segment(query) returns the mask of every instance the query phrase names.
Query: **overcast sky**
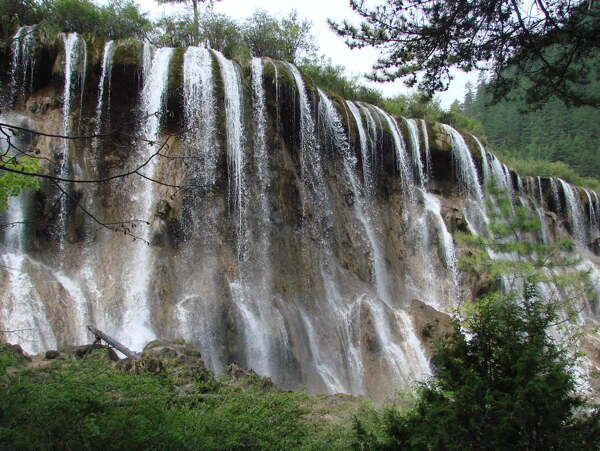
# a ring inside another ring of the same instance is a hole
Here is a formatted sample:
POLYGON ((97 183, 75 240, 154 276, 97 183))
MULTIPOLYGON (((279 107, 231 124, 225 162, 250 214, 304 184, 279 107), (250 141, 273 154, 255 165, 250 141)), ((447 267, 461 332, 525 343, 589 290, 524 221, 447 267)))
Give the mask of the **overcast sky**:
MULTIPOLYGON (((370 71, 372 64, 376 61, 378 54, 377 50, 370 48, 350 50, 344 43, 329 27, 326 22, 327 17, 339 21, 347 19, 355 22, 359 22, 359 16, 353 12, 349 5, 349 0, 223 0, 214 4, 214 10, 237 19, 243 19, 251 15, 254 10, 261 8, 274 15, 286 15, 293 9, 297 10, 300 16, 309 19, 313 22, 313 32, 317 40, 321 53, 331 58, 334 63, 345 66, 349 74, 361 76, 370 71)), ((474 80, 474 76, 469 77, 462 73, 456 73, 456 79, 447 93, 438 94, 443 106, 447 107, 457 98, 462 101, 464 96, 464 85, 470 78, 474 80)), ((381 90, 384 94, 390 96, 409 92, 402 82, 386 83, 372 83, 365 79, 365 84, 370 84, 381 90)), ((170 6, 159 6, 152 0, 137 0, 143 9, 150 13, 152 17, 158 17, 169 10, 170 6)))

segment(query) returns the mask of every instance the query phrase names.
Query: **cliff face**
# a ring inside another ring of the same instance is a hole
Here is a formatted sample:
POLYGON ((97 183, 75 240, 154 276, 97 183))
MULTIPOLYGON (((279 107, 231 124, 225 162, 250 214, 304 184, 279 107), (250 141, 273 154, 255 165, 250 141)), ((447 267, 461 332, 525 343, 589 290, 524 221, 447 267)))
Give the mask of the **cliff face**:
MULTIPOLYGON (((525 203, 545 224, 538 240, 552 240, 570 233, 576 239, 578 251, 593 273, 597 299, 582 308, 581 322, 590 327, 598 320, 598 247, 600 204, 597 194, 548 178, 521 178, 481 147, 477 140, 443 125, 392 117, 374 106, 332 97, 314 88, 292 65, 267 59, 233 62, 207 49, 155 49, 136 42, 102 43, 73 34, 45 37, 21 31, 25 36, 0 52, 4 104, 14 106, 2 112, 2 121, 52 135, 97 136, 70 140, 41 135, 14 137, 18 146, 36 148, 44 170, 70 182, 44 181, 41 191, 13 199, 3 222, 26 222, 3 232, 1 284, 4 294, 0 308, 2 329, 27 329, 11 338, 32 352, 88 341, 84 326, 91 323, 137 350, 153 338, 184 338, 197 346, 210 368, 219 372, 231 361, 273 378, 278 385, 291 388, 306 387, 312 392, 348 392, 382 398, 431 372, 428 361, 432 341, 448 331, 448 312, 486 287, 486 282, 457 271, 456 256, 468 250, 455 248, 451 232, 486 233, 485 184, 493 180, 510 191, 515 203, 525 203)), ((586 345, 593 363, 599 337, 588 333, 586 345)))

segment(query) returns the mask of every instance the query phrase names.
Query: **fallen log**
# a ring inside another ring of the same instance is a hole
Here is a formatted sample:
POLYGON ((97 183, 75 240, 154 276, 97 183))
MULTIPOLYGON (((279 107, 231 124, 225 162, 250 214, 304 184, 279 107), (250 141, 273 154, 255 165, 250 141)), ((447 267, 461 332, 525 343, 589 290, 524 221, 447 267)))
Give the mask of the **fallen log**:
POLYGON ((139 360, 141 359, 139 355, 103 332, 92 326, 88 324, 87 329, 96 337, 96 341, 101 340, 105 342, 109 345, 116 349, 130 359, 135 360, 139 360))

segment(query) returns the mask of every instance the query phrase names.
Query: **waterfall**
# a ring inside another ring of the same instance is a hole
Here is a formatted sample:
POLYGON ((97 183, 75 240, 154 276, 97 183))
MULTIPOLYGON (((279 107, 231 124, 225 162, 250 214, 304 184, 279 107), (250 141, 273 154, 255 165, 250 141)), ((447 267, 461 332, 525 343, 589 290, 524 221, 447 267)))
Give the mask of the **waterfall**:
POLYGON ((257 169, 258 183, 258 192, 256 193, 259 200, 258 205, 259 210, 258 219, 258 229, 260 248, 264 254, 265 264, 265 268, 270 267, 268 260, 270 240, 270 214, 269 195, 268 191, 271 183, 271 177, 269 165, 269 156, 267 150, 267 140, 266 133, 267 129, 266 102, 263 84, 263 64, 261 58, 253 58, 251 65, 252 75, 253 105, 254 118, 255 122, 254 137, 254 163, 257 169))
POLYGON ((226 133, 227 143, 228 169, 230 192, 230 199, 238 215, 238 255, 244 259, 247 244, 246 206, 247 191, 245 166, 246 162, 244 151, 244 131, 242 115, 242 99, 243 93, 239 69, 235 63, 227 59, 219 51, 214 51, 220 66, 225 98, 226 133))
POLYGON ((9 85, 9 103, 14 104, 18 97, 20 92, 24 93, 32 86, 35 66, 35 48, 36 44, 35 33, 36 25, 31 26, 24 26, 20 27, 12 38, 11 51, 12 56, 11 59, 9 85))
POLYGON ((590 229, 589 234, 591 238, 598 233, 600 226, 600 212, 598 209, 598 195, 594 192, 590 193, 589 189, 584 189, 588 202, 588 212, 590 229), (594 199, 591 198, 593 194, 594 199))
MULTIPOLYGON (((72 122, 71 117, 73 97, 78 86, 83 94, 83 87, 85 68, 85 63, 87 60, 87 53, 85 41, 76 33, 63 34, 64 49, 65 53, 64 70, 63 115, 62 134, 66 136, 70 136, 72 129, 72 122)), ((63 248, 67 232, 66 228, 67 214, 67 196, 60 193, 58 228, 58 237, 63 248)), ((62 157, 58 166, 58 175, 63 178, 68 178, 71 174, 70 167, 70 140, 63 139, 62 157)))
POLYGON ((153 57, 156 50, 154 46, 148 42, 144 42, 142 50, 142 73, 144 84, 150 75, 150 71, 152 67, 153 57))
POLYGON ((363 104, 359 104, 360 109, 366 117, 368 144, 364 151, 361 150, 363 157, 363 177, 365 181, 365 193, 371 197, 376 193, 375 168, 375 155, 378 148, 380 133, 380 128, 376 122, 369 106, 363 104))
MULTIPOLYGON (((156 337, 152 326, 150 299, 150 288, 153 264, 152 247, 136 241, 133 245, 132 255, 126 262, 125 272, 126 276, 123 317, 120 336, 125 337, 124 341, 127 346, 138 351, 149 341, 156 337)), ((150 160, 141 173, 153 180, 158 157, 150 158, 157 152, 161 119, 164 114, 170 62, 174 51, 172 48, 160 48, 155 52, 141 95, 141 126, 143 140, 139 154, 139 162, 150 160)), ((135 212, 137 217, 152 224, 155 205, 154 184, 144 179, 136 179, 133 187, 135 212)), ((151 242, 151 231, 149 226, 142 237, 147 242, 151 242)))
POLYGON ((374 107, 381 117, 383 117, 393 138, 397 167, 400 174, 403 186, 407 192, 410 200, 414 198, 414 185, 412 171, 407 160, 405 145, 397 123, 389 114, 378 107, 374 106, 374 107))
POLYGON ((217 177, 218 154, 215 148, 215 136, 217 132, 216 123, 216 102, 214 90, 212 59, 210 51, 204 48, 194 47, 189 47, 184 54, 183 74, 184 108, 184 118, 186 129, 186 134, 185 138, 190 149, 189 154, 198 162, 193 165, 192 181, 198 186, 207 190, 215 184, 217 177))
POLYGON ((478 147, 480 153, 482 170, 483 176, 483 186, 485 190, 490 181, 490 165, 487 154, 482 144, 478 138, 473 135, 471 135, 475 141, 478 147))
POLYGON ((456 168, 459 182, 463 190, 471 194, 478 202, 482 202, 483 196, 479 179, 471 154, 463 137, 455 129, 448 125, 442 124, 443 129, 448 133, 452 140, 452 154, 457 167, 456 168))
POLYGON ((587 241, 587 232, 585 227, 583 210, 579 193, 572 188, 570 184, 559 178, 564 194, 566 207, 571 226, 571 233, 576 242, 580 244, 585 244, 587 241))
POLYGON ((418 128, 416 120, 403 118, 404 121, 408 128, 411 145, 412 161, 413 159, 412 165, 416 175, 416 178, 420 187, 423 187, 426 182, 426 178, 421 157, 420 145, 418 128))
POLYGON ((323 243, 330 233, 327 217, 332 211, 328 208, 330 202, 323 171, 319 145, 316 135, 316 130, 305 84, 299 71, 293 64, 285 63, 295 82, 300 102, 300 161, 302 174, 302 178, 306 185, 305 192, 306 199, 303 199, 303 208, 305 208, 310 204, 319 217, 319 223, 325 227, 324 235, 319 238, 323 243))
MULTIPOLYGON (((136 55, 140 67, 117 68, 115 57, 122 49, 116 41, 95 45, 87 80, 99 85, 82 109, 87 51, 81 35, 64 33, 65 53, 46 65, 56 51, 34 41, 26 46, 27 27, 17 33, 12 55, 5 51, 5 79, 19 87, 18 111, 38 103, 15 123, 16 111, 2 121, 52 134, 76 133, 78 114, 82 114, 82 133, 91 128, 99 136, 135 108, 122 87, 143 85, 137 98, 137 137, 106 146, 94 139, 92 146, 42 137, 23 144, 39 147, 41 156, 57 154, 55 172, 75 178, 114 175, 148 161, 139 174, 100 187, 75 183, 71 190, 80 204, 104 221, 139 220, 149 224, 129 229, 139 240, 99 228, 79 215, 62 223, 60 248, 45 237, 54 223, 41 218, 35 227, 0 229, 0 291, 0 329, 34 329, 13 339, 31 353, 84 342, 89 321, 136 351, 155 338, 191 340, 212 372, 221 373, 232 361, 268 377, 284 389, 304 388, 311 393, 344 392, 369 396, 379 401, 432 373, 426 354, 431 341, 448 326, 440 315, 453 309, 478 286, 470 279, 460 280, 456 255, 469 249, 456 247, 449 231, 467 228, 485 238, 492 232, 485 207, 495 202, 483 189, 491 183, 515 192, 515 198, 543 223, 537 238, 546 244, 565 235, 563 227, 549 220, 550 189, 541 178, 519 178, 474 137, 471 141, 449 126, 441 128, 420 119, 397 118, 368 103, 340 99, 305 83, 300 71, 291 64, 258 57, 238 64, 209 49, 191 46, 181 51, 144 45, 136 55), (21 92, 28 83, 35 65, 35 92, 21 92), (64 87, 51 77, 64 66, 64 87), (456 177, 443 166, 451 156, 456 177), (178 189, 149 182, 144 177, 182 188, 178 189), (115 99, 118 81, 124 99, 115 99), (450 188, 459 184, 463 195, 450 188), (164 155, 154 155, 164 145, 164 155)), ((552 196, 579 242, 599 237, 600 203, 598 196, 553 178, 552 196)), ((38 194, 10 198, 8 211, 0 213, 1 222, 36 219, 59 203, 44 185, 38 194)), ((599 263, 581 245, 572 254, 587 257, 594 269, 599 263)), ((599 314, 592 302, 581 318, 589 322, 599 314)), ((491 256, 510 260, 516 253, 491 256)))
POLYGON ((263 84, 263 63, 259 57, 251 60, 253 117, 254 121, 253 161, 255 166, 258 183, 249 185, 251 205, 256 213, 256 221, 249 231, 255 254, 248 258, 247 262, 241 262, 240 270, 241 274, 240 281, 231 283, 233 295, 241 314, 246 360, 257 372, 277 379, 281 372, 279 367, 281 363, 277 361, 275 345, 272 336, 284 337, 287 341, 287 333, 278 320, 275 306, 271 305, 272 289, 270 253, 270 234, 271 230, 269 196, 268 192, 270 181, 269 156, 267 150, 267 126, 265 94, 263 84))
POLYGON ((454 301, 458 301, 459 291, 459 274, 457 262, 456 252, 452 236, 448 230, 444 220, 441 214, 441 204, 438 198, 423 190, 423 200, 426 211, 430 214, 433 219, 439 239, 439 244, 441 248, 443 260, 449 274, 452 285, 452 294, 454 297, 454 301))
MULTIPOLYGON (((106 108, 108 114, 110 110, 104 106, 109 104, 110 98, 112 71, 113 58, 115 50, 115 44, 112 40, 105 43, 103 53, 101 68, 101 74, 99 82, 99 88, 98 99, 95 118, 95 129, 94 134, 98 135, 102 133, 102 118, 106 108)), ((97 138, 95 138, 95 145, 97 145, 97 138)))
POLYGON ((423 119, 420 120, 424 142, 425 164, 425 173, 426 181, 429 181, 432 177, 432 163, 430 147, 429 138, 426 121, 423 119))
MULTIPOLYGON (((300 103, 300 155, 302 179, 306 186, 304 190, 303 209, 309 208, 315 217, 309 226, 313 228, 312 233, 314 237, 320 243, 318 269, 325 293, 325 304, 322 308, 327 307, 337 320, 344 313, 340 305, 342 300, 338 286, 331 239, 333 222, 330 218, 332 214, 331 200, 327 189, 315 126, 305 85, 299 70, 290 63, 285 64, 295 82, 300 103)), ((333 356, 329 357, 324 356, 321 345, 315 338, 314 325, 305 312, 301 312, 302 321, 308 336, 308 342, 316 372, 324 384, 328 392, 332 393, 350 389, 349 382, 343 383, 340 374, 343 370, 333 356)), ((347 342, 347 328, 342 324, 337 327, 338 341, 347 342)), ((341 140, 342 152, 346 145, 343 135, 334 129, 333 140, 341 140)))
POLYGON ((371 165, 371 158, 370 149, 367 142, 367 136, 359 109, 352 101, 345 101, 354 119, 358 130, 361 158, 363 177, 363 184, 366 189, 373 186, 373 177, 371 165))
POLYGON ((497 189, 502 190, 508 190, 506 174, 504 170, 504 165, 500 161, 495 155, 491 154, 490 165, 491 177, 497 189))
MULTIPOLYGON (((388 274, 379 240, 372 224, 374 213, 367 210, 356 176, 356 158, 352 152, 340 118, 332 102, 319 88, 318 90, 320 100, 319 107, 320 116, 335 146, 343 156, 344 162, 344 171, 349 182, 353 193, 355 215, 363 227, 368 241, 377 295, 386 307, 376 300, 372 300, 367 303, 371 312, 376 319, 377 333, 384 345, 387 365, 392 368, 394 377, 405 382, 418 379, 430 373, 429 365, 421 345, 415 334, 413 323, 406 313, 398 310, 387 313, 387 308, 391 309, 395 301, 389 290, 388 274), (388 323, 390 316, 403 324, 403 331, 407 336, 406 342, 402 344, 396 344, 396 340, 391 334, 388 327, 388 323), (407 347, 407 343, 413 345, 407 347)), ((359 364, 350 363, 352 367, 359 368, 359 364)), ((364 128, 359 134, 365 135, 364 128)), ((366 144, 366 140, 362 140, 361 145, 366 144)), ((350 381, 357 377, 351 375, 350 381)), ((361 149, 361 155, 365 152, 361 149)))
POLYGON ((558 188, 557 179, 551 176, 550 181, 551 189, 551 193, 555 210, 558 215, 562 214, 562 205, 558 188))
MULTIPOLYGON (((49 321, 46 309, 28 271, 30 260, 26 253, 26 241, 25 230, 27 219, 25 215, 25 203, 27 196, 25 192, 16 197, 9 197, 8 205, 1 228, 4 234, 0 258, 0 274, 6 278, 6 288, 0 303, 0 329, 18 331, 2 335, 8 342, 19 342, 27 353, 37 353, 56 347, 56 339, 49 321)), ((23 123, 17 119, 1 115, 0 121, 27 128, 31 127, 27 122, 23 123)), ((12 138, 14 146, 21 148, 26 135, 17 135, 12 138)), ((0 139, 0 150, 4 152, 13 153, 7 146, 6 139, 0 139)))
POLYGON ((517 177, 517 184, 518 188, 519 196, 525 196, 526 194, 523 182, 521 176, 517 174, 516 179, 517 177))

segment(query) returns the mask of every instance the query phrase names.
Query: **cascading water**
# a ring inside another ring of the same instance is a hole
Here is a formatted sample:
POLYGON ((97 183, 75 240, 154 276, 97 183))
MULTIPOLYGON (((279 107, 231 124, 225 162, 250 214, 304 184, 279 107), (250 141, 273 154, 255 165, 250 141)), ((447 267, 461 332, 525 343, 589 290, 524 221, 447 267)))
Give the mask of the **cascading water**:
MULTIPOLYGON (((7 211, 1 228, 4 232, 4 237, 1 256, 2 272, 6 274, 6 289, 0 304, 0 329, 7 331, 4 335, 9 342, 19 342, 26 352, 35 353, 56 347, 56 340, 49 321, 45 306, 27 270, 30 261, 25 249, 25 229, 27 222, 24 205, 26 200, 26 194, 22 194, 17 197, 9 198, 7 211)), ((13 118, 2 116, 0 121, 19 126, 27 126, 28 124, 13 120, 13 118)), ((23 136, 15 136, 12 144, 19 148, 23 148, 23 136)), ((0 149, 11 154, 15 153, 7 148, 6 138, 1 138, 0 143, 0 149)))
POLYGON ((36 25, 31 26, 23 26, 19 28, 13 37, 11 47, 12 56, 10 68, 9 91, 9 103, 13 105, 20 93, 24 93, 30 88, 33 81, 35 65, 35 50, 36 40, 35 35, 36 25))
MULTIPOLYGON (((382 343, 386 343, 385 347, 386 361, 388 368, 392 368, 394 377, 405 382, 417 379, 430 374, 429 366, 422 348, 417 338, 410 318, 401 310, 388 311, 395 303, 390 291, 387 272, 379 239, 372 224, 373 214, 367 215, 368 211, 364 203, 364 197, 357 182, 356 172, 356 158, 352 152, 340 118, 332 102, 319 88, 318 90, 320 101, 320 116, 335 146, 342 154, 344 161, 344 169, 353 193, 355 215, 364 228, 369 246, 377 296, 384 303, 387 308, 381 305, 379 300, 371 300, 363 298, 376 320, 378 337, 382 343), (388 323, 390 315, 402 324, 407 337, 404 342, 398 344, 392 336, 388 328, 388 323), (411 372, 406 371, 407 366, 411 368, 411 372)), ((366 152, 362 146, 366 144, 366 139, 361 141, 361 153, 366 152)), ((365 135, 364 128, 359 134, 365 135)), ((357 126, 362 128, 362 124, 357 122, 357 126)), ((361 365, 351 364, 356 368, 361 365)))
MULTIPOLYGON (((471 293, 472 286, 459 286, 455 246, 448 229, 462 230, 464 216, 473 233, 489 234, 481 184, 495 179, 500 189, 519 186, 518 201, 542 219, 541 241, 549 242, 565 233, 546 211, 549 201, 539 179, 518 179, 476 140, 473 159, 462 137, 419 119, 398 123, 384 111, 363 102, 337 102, 322 92, 307 88, 298 69, 286 63, 255 58, 241 67, 208 49, 188 47, 181 62, 172 49, 155 49, 147 44, 139 56, 144 88, 140 97, 140 136, 133 148, 107 146, 97 153, 92 145, 79 142, 69 164, 87 178, 106 170, 110 175, 150 158, 161 143, 160 124, 164 121, 170 137, 162 155, 141 168, 142 176, 184 186, 181 190, 131 177, 98 188, 93 196, 83 183, 73 186, 87 208, 108 221, 130 218, 151 222, 147 231, 131 229, 151 246, 87 225, 74 216, 62 254, 46 242, 45 227, 27 227, 27 233, 16 237, 17 228, 0 232, 5 244, 0 256, 4 265, 18 270, 0 272, 0 285, 7 294, 0 304, 0 321, 4 329, 35 328, 34 334, 16 339, 30 352, 83 342, 88 321, 137 351, 156 336, 189 340, 199 349, 209 369, 221 373, 232 361, 270 377, 282 388, 306 387, 312 393, 346 392, 371 396, 379 400, 431 373, 426 356, 432 339, 445 328, 443 315, 471 293), (453 180, 437 160, 447 162, 446 133, 452 138, 452 152, 458 175, 469 188, 464 197, 446 189, 453 180), (174 86, 169 74, 181 75, 182 87, 174 86), (390 173, 399 173, 400 183, 388 184, 390 173), (472 159, 482 160, 480 181, 472 159), (395 160, 384 154, 383 146, 393 147, 395 160), (68 262, 53 268, 54 260, 68 262)), ((25 128, 40 128, 41 121, 57 117, 56 135, 65 123, 74 131, 85 57, 73 40, 65 58, 65 108, 50 105, 43 115, 23 107, 37 103, 39 96, 54 96, 55 83, 23 97, 16 106, 30 122, 25 128)), ((98 80, 98 104, 84 103, 82 125, 104 131, 107 119, 121 117, 134 106, 110 99, 111 62, 115 46, 106 42, 103 55, 90 54, 90 68, 102 70, 87 79, 98 80)), ((579 199, 581 225, 592 240, 598 235, 596 218, 600 210, 597 194, 570 189, 575 202, 579 199)), ((44 187, 34 203, 15 197, 2 220, 21 220, 26 214, 40 215, 37 203, 43 202, 44 187)), ((140 73, 118 70, 112 76, 137 85, 140 73)), ((44 138, 32 142, 46 157, 56 151, 44 138)), ((579 245, 577 251, 596 267, 596 258, 579 245)), ((599 314, 591 302, 581 319, 599 314)), ((34 88, 51 77, 39 73, 34 88)), ((36 71, 48 70, 37 62, 36 71)))
POLYGON ((490 163, 488 159, 487 153, 485 149, 479 139, 473 135, 471 135, 475 141, 478 147, 480 153, 480 157, 482 162, 483 183, 484 189, 490 182, 490 163))
POLYGON ((462 135, 453 128, 446 124, 442 124, 443 129, 449 134, 452 140, 452 154, 455 162, 459 182, 463 190, 471 194, 477 201, 481 202, 483 198, 482 190, 477 172, 472 157, 471 153, 462 135))
MULTIPOLYGON (((322 244, 320 251, 319 275, 324 288, 327 306, 331 311, 331 315, 337 316, 339 308, 340 291, 337 286, 336 270, 334 266, 331 246, 332 224, 330 217, 332 213, 331 202, 325 179, 315 125, 304 82, 300 73, 296 67, 286 62, 287 67, 295 82, 300 103, 300 155, 302 178, 306 186, 303 198, 303 208, 305 212, 309 209, 316 216, 308 226, 312 229, 312 233, 322 244)), ((311 320, 304 311, 300 313, 309 337, 309 346, 316 371, 330 393, 345 389, 349 390, 348 382, 342 383, 342 376, 337 374, 344 371, 334 360, 333 356, 327 356, 321 350, 322 346, 311 336, 314 327, 311 320)))
POLYGON ((594 192, 590 192, 588 189, 584 189, 585 194, 588 201, 588 212, 590 229, 589 232, 589 236, 592 237, 597 233, 598 229, 600 229, 600 212, 599 208, 598 195, 594 192))
POLYGON ((497 189, 502 190, 508 190, 508 181, 506 178, 506 173, 504 169, 504 165, 500 161, 495 155, 491 155, 491 160, 490 164, 491 170, 491 174, 493 179, 493 183, 495 184, 497 189))
MULTIPOLYGON (((102 131, 102 117, 110 111, 106 107, 110 100, 112 72, 113 58, 116 47, 114 41, 109 41, 105 43, 101 66, 101 74, 99 82, 99 86, 98 101, 96 109, 95 124, 95 129, 94 134, 99 136, 102 131)), ((97 139, 94 144, 97 146, 97 139)))
POLYGON ((562 187, 564 195, 566 207, 571 226, 571 233, 578 244, 587 244, 587 231, 585 226, 583 209, 581 204, 581 200, 578 193, 567 183, 563 179, 558 179, 562 187))
POLYGON ((237 65, 223 56, 220 52, 214 51, 221 69, 225 99, 226 130, 229 183, 230 187, 230 198, 238 216, 238 254, 243 258, 246 251, 247 239, 246 209, 247 197, 246 170, 245 172, 246 159, 244 152, 244 129, 242 115, 242 93, 241 76, 237 65))
POLYGON ((383 117, 389 129, 389 133, 392 135, 394 144, 396 158, 397 168, 400 174, 402 183, 407 192, 410 199, 414 199, 414 180, 412 172, 413 172, 407 160, 406 151, 406 147, 397 123, 389 114, 378 107, 374 107, 381 117, 383 117))
MULTIPOLYGON (((72 120, 71 115, 73 98, 78 86, 83 93, 83 84, 85 69, 85 63, 87 60, 87 48, 84 40, 76 33, 63 34, 64 52, 65 52, 64 73, 63 114, 62 134, 70 137, 72 129, 72 120)), ((66 236, 67 195, 60 193, 58 228, 58 237, 63 247, 66 236)), ((58 166, 58 175, 63 178, 67 178, 71 175, 70 164, 70 140, 64 138, 62 150, 62 157, 58 166)))
POLYGON ((360 110, 366 117, 368 144, 363 153, 363 169, 364 187, 366 194, 372 197, 375 192, 375 180, 374 176, 375 172, 375 153, 379 143, 380 135, 380 129, 368 105, 359 104, 360 110))
MULTIPOLYGON (((456 252, 452 236, 448 230, 441 213, 441 203, 435 196, 425 191, 422 192, 425 209, 432 221, 438 237, 438 244, 440 247, 443 260, 448 273, 451 284, 450 293, 450 300, 449 305, 457 304, 459 300, 459 274, 457 262, 456 252)), ((428 258, 431 258, 431 247, 425 250, 428 258)), ((434 303, 436 308, 441 308, 439 301, 434 303)), ((428 265, 431 267, 434 265, 428 265)))
POLYGON ((420 123, 423 136, 424 143, 425 165, 425 173, 426 181, 430 180, 432 176, 432 162, 427 124, 425 120, 421 118, 420 123))
POLYGON ((372 158, 367 140, 367 134, 365 130, 361 114, 357 106, 352 101, 345 101, 354 119, 358 130, 360 147, 362 160, 363 178, 363 185, 366 189, 373 186, 372 158))
POLYGON ((555 210, 558 215, 562 214, 562 204, 559 192, 558 187, 557 179, 553 177, 550 178, 551 193, 554 206, 555 210))
MULTIPOLYGON (((135 350, 143 349, 144 344, 156 337, 152 325, 150 302, 150 284, 153 265, 152 247, 133 242, 133 252, 130 260, 126 262, 125 275, 127 282, 125 288, 123 316, 120 335, 127 346, 135 350)), ((144 176, 153 179, 158 157, 151 158, 157 151, 161 119, 164 114, 170 62, 174 51, 172 48, 161 48, 156 51, 144 85, 141 97, 141 134, 143 138, 141 149, 139 149, 140 162, 149 160, 142 172, 144 176)), ((137 217, 152 224, 152 219, 155 201, 154 184, 144 179, 135 179, 133 186, 135 212, 137 217)), ((147 242, 151 242, 151 230, 148 228, 142 237, 147 242)))
POLYGON ((184 57, 183 77, 184 87, 184 118, 186 126, 186 134, 185 138, 190 148, 190 154, 197 162, 193 167, 192 179, 194 184, 207 189, 215 184, 217 177, 218 154, 215 150, 216 120, 216 105, 211 52, 205 48, 189 47, 186 51, 184 57))
POLYGON ((407 126, 409 133, 411 145, 412 160, 412 164, 415 174, 416 178, 420 187, 423 187, 426 182, 426 178, 422 163, 418 128, 417 123, 415 119, 410 119, 402 118, 407 126))

